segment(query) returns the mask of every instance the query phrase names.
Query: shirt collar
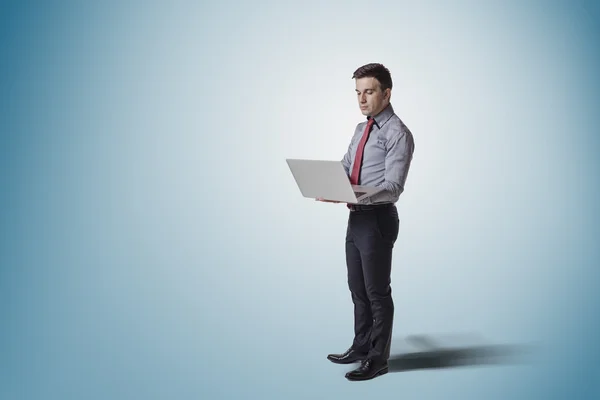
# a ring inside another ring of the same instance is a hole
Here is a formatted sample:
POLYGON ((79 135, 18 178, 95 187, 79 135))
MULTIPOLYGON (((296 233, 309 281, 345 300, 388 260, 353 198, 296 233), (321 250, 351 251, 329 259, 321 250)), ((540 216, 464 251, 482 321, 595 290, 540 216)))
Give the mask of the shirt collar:
POLYGON ((377 127, 379 130, 394 114, 394 110, 390 102, 387 107, 374 117, 367 117, 367 120, 374 118, 374 123, 377 127))

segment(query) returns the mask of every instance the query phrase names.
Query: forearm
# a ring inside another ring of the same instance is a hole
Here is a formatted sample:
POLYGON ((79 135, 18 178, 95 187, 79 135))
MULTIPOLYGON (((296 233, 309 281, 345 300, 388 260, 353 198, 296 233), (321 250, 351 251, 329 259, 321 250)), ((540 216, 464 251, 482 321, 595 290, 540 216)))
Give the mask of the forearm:
POLYGON ((398 183, 391 180, 385 180, 385 181, 378 185, 376 186, 385 189, 383 190, 389 192, 392 196, 397 197, 403 192, 403 186, 398 183))

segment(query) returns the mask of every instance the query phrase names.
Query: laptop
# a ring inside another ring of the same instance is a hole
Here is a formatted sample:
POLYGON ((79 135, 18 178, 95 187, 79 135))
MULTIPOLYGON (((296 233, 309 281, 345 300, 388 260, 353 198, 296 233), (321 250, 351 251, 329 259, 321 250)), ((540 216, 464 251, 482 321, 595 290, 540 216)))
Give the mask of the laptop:
POLYGON ((351 204, 355 204, 366 198, 378 193, 384 189, 380 188, 356 185, 351 185, 350 181, 343 166, 341 161, 317 160, 295 159, 285 159, 288 165, 302 195, 307 198, 322 198, 326 200, 338 201, 351 204))

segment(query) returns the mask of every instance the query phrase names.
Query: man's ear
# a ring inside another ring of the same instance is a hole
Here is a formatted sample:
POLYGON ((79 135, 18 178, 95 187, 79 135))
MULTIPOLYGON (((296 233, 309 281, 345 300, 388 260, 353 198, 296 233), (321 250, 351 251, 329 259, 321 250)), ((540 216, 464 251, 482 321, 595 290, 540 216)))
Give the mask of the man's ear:
POLYGON ((391 89, 389 88, 387 88, 384 93, 384 98, 389 101, 391 97, 391 89))

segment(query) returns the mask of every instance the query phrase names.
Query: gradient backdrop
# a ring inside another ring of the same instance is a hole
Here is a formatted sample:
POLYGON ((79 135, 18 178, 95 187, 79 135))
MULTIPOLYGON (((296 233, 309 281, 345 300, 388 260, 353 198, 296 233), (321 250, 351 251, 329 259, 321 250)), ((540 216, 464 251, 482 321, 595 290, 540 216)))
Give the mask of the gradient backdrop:
POLYGON ((180 2, 2 2, 0 9, 0 398, 7 399, 398 399, 599 399, 599 193, 600 8, 595 1, 564 1, 180 2), (535 344, 541 351, 517 365, 483 366, 392 373, 365 383, 347 382, 343 374, 351 367, 329 364, 326 353, 345 351, 352 339, 352 306, 345 275, 344 239, 347 210, 343 205, 317 203, 301 196, 284 158, 341 159, 360 116, 351 72, 367 62, 383 62, 394 78, 393 106, 414 134, 416 149, 405 191, 398 203, 401 225, 393 266, 393 293, 396 306, 393 354, 417 351, 404 339, 410 335, 463 338, 464 344, 535 344))

